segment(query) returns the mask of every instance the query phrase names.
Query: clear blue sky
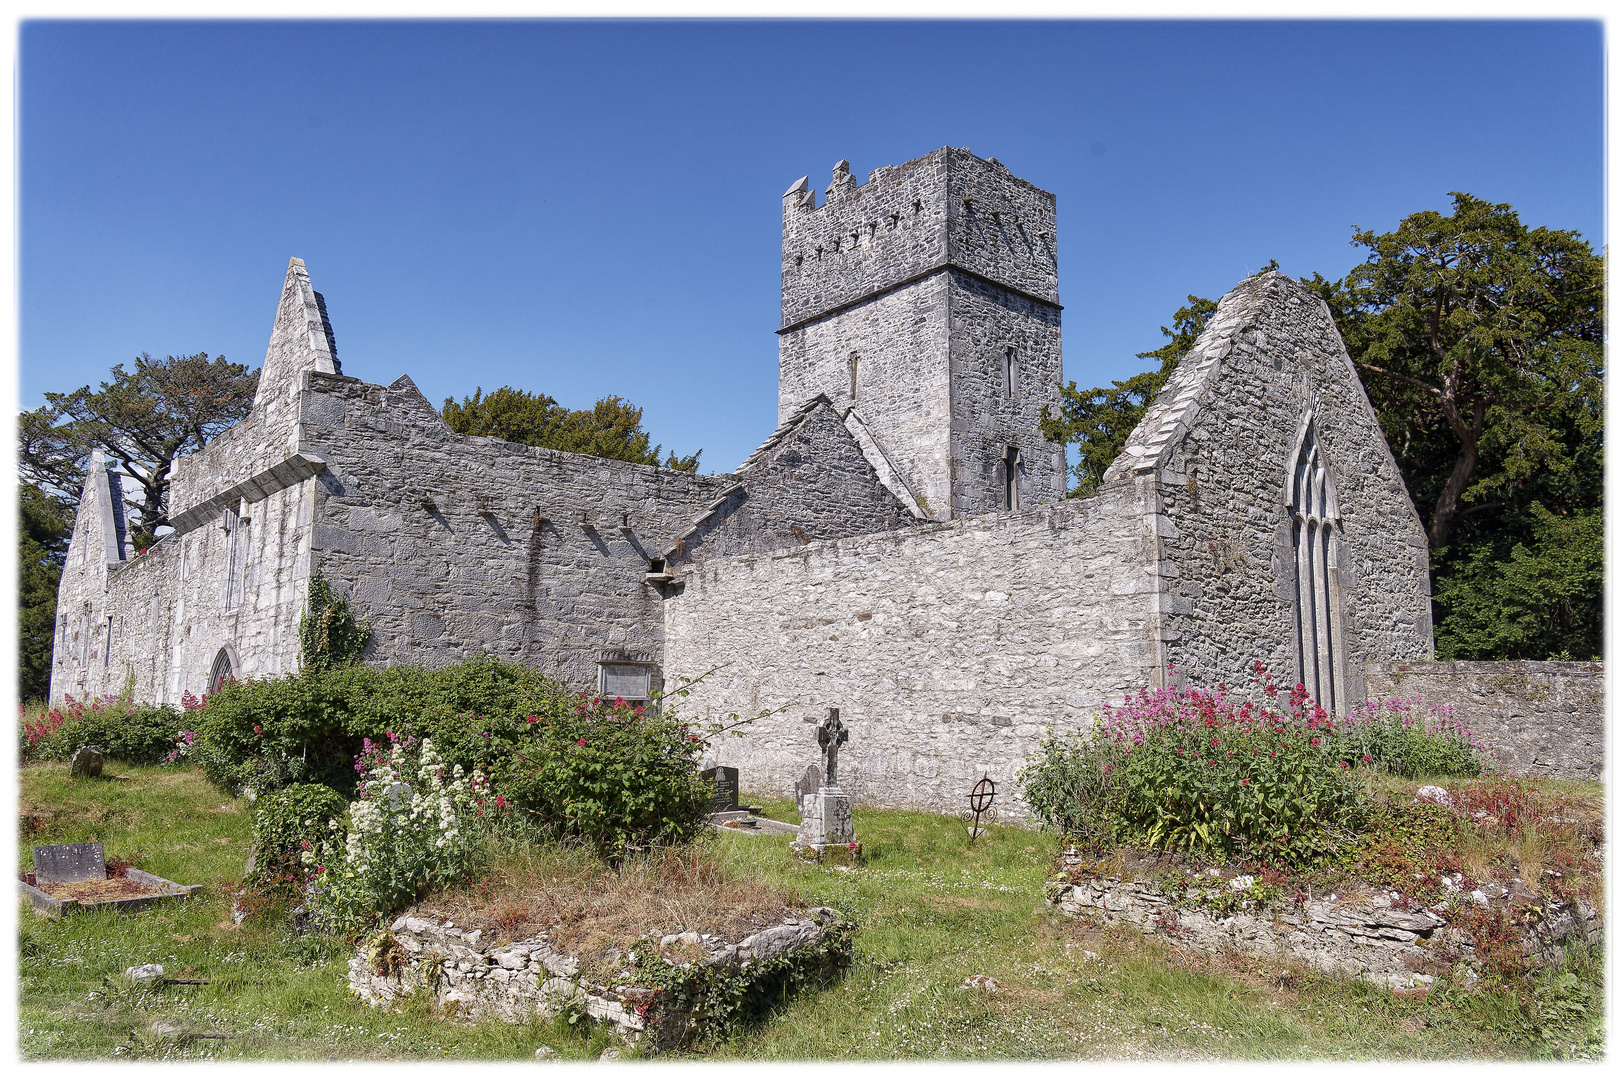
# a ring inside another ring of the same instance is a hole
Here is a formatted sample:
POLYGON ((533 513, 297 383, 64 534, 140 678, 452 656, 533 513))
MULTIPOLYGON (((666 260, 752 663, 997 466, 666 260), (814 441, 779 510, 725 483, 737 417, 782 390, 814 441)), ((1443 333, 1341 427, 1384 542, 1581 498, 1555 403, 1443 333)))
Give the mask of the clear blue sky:
POLYGON ((858 177, 949 144, 993 157, 1058 197, 1065 375, 1084 387, 1131 375, 1189 292, 1215 298, 1274 257, 1289 274, 1342 276, 1361 256, 1348 242, 1353 225, 1385 231, 1417 209, 1446 209, 1450 190, 1512 204, 1528 224, 1575 229, 1599 249, 1603 225, 1603 31, 1599 22, 818 22, 498 22, 473 23, 24 23, 20 43, 20 404, 97 380, 138 353, 208 352, 259 365, 289 255, 302 256, 328 304, 345 373, 382 383, 408 372, 433 402, 510 383, 582 408, 611 392, 642 404, 652 437, 682 454, 702 446, 704 471, 731 470, 775 426, 780 194, 803 173, 821 190, 841 157, 858 177))

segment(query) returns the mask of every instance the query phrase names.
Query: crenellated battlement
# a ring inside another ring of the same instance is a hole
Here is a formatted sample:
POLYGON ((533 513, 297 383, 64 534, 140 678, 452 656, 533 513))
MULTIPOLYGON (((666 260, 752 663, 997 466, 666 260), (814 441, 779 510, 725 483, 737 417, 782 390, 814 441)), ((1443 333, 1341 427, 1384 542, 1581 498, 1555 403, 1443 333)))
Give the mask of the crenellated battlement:
POLYGON ((1058 306, 1055 196, 1015 176, 996 159, 979 159, 966 148, 944 147, 922 157, 872 170, 866 183, 857 184, 846 161, 836 163, 821 206, 807 176, 798 181, 783 195, 782 328, 787 330, 926 275, 953 267, 1035 300, 1058 306))

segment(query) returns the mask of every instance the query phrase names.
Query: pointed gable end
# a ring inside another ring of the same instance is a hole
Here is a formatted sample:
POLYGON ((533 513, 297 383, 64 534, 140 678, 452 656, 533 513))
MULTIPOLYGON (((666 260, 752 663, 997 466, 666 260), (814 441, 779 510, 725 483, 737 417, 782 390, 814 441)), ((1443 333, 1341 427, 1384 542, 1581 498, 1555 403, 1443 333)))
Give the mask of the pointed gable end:
POLYGON ((255 397, 255 408, 260 409, 292 395, 297 389, 305 372, 342 374, 336 355, 335 339, 322 296, 315 292, 303 261, 295 256, 290 261, 255 397))

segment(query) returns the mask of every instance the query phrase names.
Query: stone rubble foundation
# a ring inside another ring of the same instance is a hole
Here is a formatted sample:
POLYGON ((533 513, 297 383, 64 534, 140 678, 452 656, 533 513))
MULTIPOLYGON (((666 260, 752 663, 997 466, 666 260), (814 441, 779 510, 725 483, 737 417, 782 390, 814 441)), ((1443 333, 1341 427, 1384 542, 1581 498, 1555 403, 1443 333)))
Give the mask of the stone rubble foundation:
MULTIPOLYGON (((1092 915, 1207 952, 1235 951, 1250 957, 1300 963, 1330 974, 1360 978, 1395 991, 1431 985, 1441 952, 1473 953, 1471 937, 1431 907, 1409 911, 1395 905, 1387 894, 1360 901, 1308 900, 1299 906, 1290 901, 1266 908, 1254 900, 1241 900, 1239 908, 1226 916, 1197 903, 1195 889, 1175 897, 1149 883, 1099 876, 1073 883, 1050 882, 1046 890, 1049 903, 1068 916, 1081 919, 1092 915)), ((1554 908, 1547 919, 1523 934, 1523 949, 1540 964, 1558 964, 1569 942, 1599 943, 1602 925, 1600 913, 1582 902, 1572 906, 1554 908)))
MULTIPOLYGON (((607 986, 585 980, 580 961, 551 947, 544 932, 519 941, 496 940, 480 930, 461 930, 449 921, 407 915, 394 920, 387 933, 362 943, 349 963, 349 986, 366 1004, 381 1007, 428 994, 439 1009, 472 1020, 495 1018, 512 1022, 554 1016, 574 1006, 593 1018, 613 1025, 621 1038, 631 1045, 650 1037, 655 1050, 676 1047, 697 1031, 699 1017, 682 1004, 668 1004, 655 989, 627 984, 607 986)), ((691 932, 640 941, 636 948, 657 952, 673 945, 699 948, 703 955, 683 967, 744 969, 821 946, 829 935, 843 935, 847 949, 852 925, 831 909, 818 906, 731 943, 691 932)))

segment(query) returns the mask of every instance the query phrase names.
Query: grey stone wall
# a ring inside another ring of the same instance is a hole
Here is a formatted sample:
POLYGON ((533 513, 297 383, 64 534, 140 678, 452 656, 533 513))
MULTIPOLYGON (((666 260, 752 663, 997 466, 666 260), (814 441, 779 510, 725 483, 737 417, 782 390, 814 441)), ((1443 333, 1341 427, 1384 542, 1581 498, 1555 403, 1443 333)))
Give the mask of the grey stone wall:
POLYGON ((1365 664, 1365 680, 1370 699, 1417 698, 1424 703, 1452 705, 1457 716, 1491 744, 1498 755, 1498 767, 1512 773, 1578 779, 1600 779, 1604 774, 1606 748, 1604 664, 1597 662, 1378 662, 1365 664))
POLYGON ((779 337, 779 423, 786 421, 806 400, 824 394, 841 410, 854 407, 892 458, 931 516, 946 519, 952 505, 952 394, 947 356, 949 335, 949 274, 944 271, 904 289, 891 292, 779 337), (858 356, 857 394, 850 395, 850 354, 858 356))
POLYGON ((853 734, 840 755, 840 785, 860 803, 958 812, 983 772, 1001 784, 998 813, 1016 820, 1024 813, 1013 780, 1048 730, 1090 725, 1098 708, 1150 682, 1155 659, 1148 633, 1152 583, 1139 489, 1128 485, 1092 497, 1014 514, 992 515, 810 545, 789 552, 708 560, 684 575, 683 588, 666 603, 666 673, 694 677, 719 666, 676 707, 685 715, 721 719, 778 710, 712 747, 718 763, 740 768, 742 785, 751 792, 788 796, 808 764, 819 761, 812 723, 835 705, 853 734))
POLYGON ((1021 450, 1023 506, 1063 495, 1063 453, 1041 437, 1037 422, 1044 404, 1058 406, 1061 369, 1054 197, 966 150, 944 148, 911 162, 878 169, 859 187, 841 162, 821 208, 803 180, 784 196, 782 327, 780 333, 780 423, 811 394, 824 393, 841 409, 855 402, 874 436, 895 460, 932 517, 941 519, 1005 508, 1004 459, 1009 446, 1021 450), (1017 389, 1005 385, 1003 356, 1014 349, 1017 389))
POLYGON ((819 539, 887 531, 913 524, 914 517, 880 481, 873 468, 828 399, 820 395, 810 401, 741 465, 732 483, 711 505, 715 508, 671 551, 671 565, 728 555, 791 549, 819 539))
POLYGON ((79 697, 117 694, 130 684, 137 700, 179 703, 185 694, 204 695, 215 660, 224 649, 236 677, 266 677, 298 670, 298 628, 306 597, 314 481, 307 481, 274 491, 258 501, 235 504, 233 529, 227 533, 224 513, 186 532, 166 535, 143 554, 134 552, 100 576, 82 573, 64 576, 59 602, 58 651, 53 657, 52 700, 67 694, 79 697))
POLYGON ((1004 509, 1005 451, 1014 446, 1020 454, 1018 507, 1029 507, 1065 497, 1064 447, 1041 436, 1040 421, 1045 407, 1058 414, 1062 373, 1060 310, 966 275, 952 272, 949 364, 952 375, 952 508, 955 517, 1004 509), (1005 349, 1014 350, 1013 372, 1006 372, 1005 349))
POLYGON ((1305 415, 1311 407, 1338 494, 1342 521, 1337 535, 1342 606, 1338 624, 1344 688, 1339 710, 1362 699, 1362 664, 1372 659, 1419 660, 1432 655, 1427 548, 1423 530, 1360 382, 1322 301, 1288 276, 1272 272, 1248 279, 1223 298, 1209 325, 1133 434, 1121 458, 1107 472, 1106 483, 1154 479, 1166 597, 1161 631, 1168 660, 1199 685, 1248 680, 1252 661, 1260 660, 1285 684, 1297 682, 1294 551, 1285 488, 1288 465, 1305 415))
POLYGON ((317 487, 313 552, 319 569, 373 626, 373 660, 437 666, 486 653, 541 668, 576 688, 595 689, 597 659, 603 650, 626 650, 658 659, 663 633, 663 586, 644 581, 652 560, 669 556, 673 565, 720 551, 752 550, 896 524, 907 517, 828 406, 809 412, 742 473, 706 476, 456 434, 404 377, 388 388, 319 373, 310 377, 303 417, 304 451, 330 462, 317 487))

